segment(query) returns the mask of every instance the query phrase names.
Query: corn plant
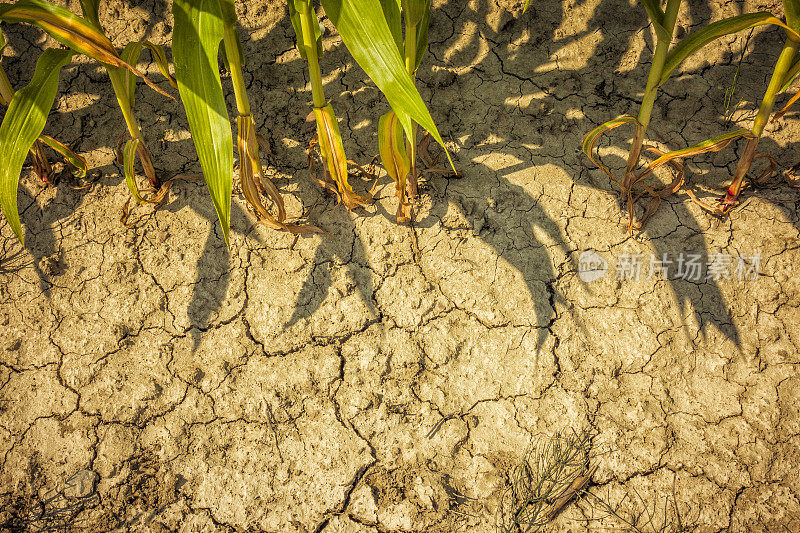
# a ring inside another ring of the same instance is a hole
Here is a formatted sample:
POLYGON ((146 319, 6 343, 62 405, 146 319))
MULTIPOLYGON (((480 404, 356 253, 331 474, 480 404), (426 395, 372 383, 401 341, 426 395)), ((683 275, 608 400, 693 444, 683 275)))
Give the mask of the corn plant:
MULTIPOLYGON (((133 88, 135 84, 127 74, 141 78, 159 93, 169 96, 128 62, 134 59, 133 48, 127 48, 127 60, 119 54, 111 42, 102 32, 97 15, 98 5, 97 0, 81 0, 85 17, 80 17, 66 9, 43 0, 20 0, 16 3, 0 5, 0 20, 10 23, 28 23, 38 26, 59 42, 69 47, 70 51, 51 49, 45 51, 37 64, 36 74, 28 86, 14 94, 0 128, 0 156, 5 163, 0 172, 0 201, 4 213, 17 238, 24 243, 17 205, 18 179, 26 155, 40 137, 56 94, 60 69, 70 61, 74 53, 83 54, 103 64, 108 70, 122 111, 134 142, 132 150, 126 149, 128 159, 137 151, 153 186, 158 184, 142 140, 142 136, 132 114, 133 88)), ((126 165, 126 170, 132 170, 133 164, 126 165)), ((161 71, 166 71, 165 61, 161 71)))
POLYGON ((44 128, 48 113, 53 104, 56 95, 60 70, 72 59, 72 52, 67 50, 48 49, 38 59, 33 78, 27 86, 13 94, 0 128, 0 161, 4 162, 0 168, 0 204, 10 226, 20 241, 24 244, 24 240, 17 205, 17 197, 19 176, 26 157, 44 128))
MULTIPOLYGON (((131 138, 126 143, 121 157, 126 183, 137 202, 142 203, 146 201, 141 195, 135 178, 134 169, 135 158, 137 154, 151 189, 158 190, 162 183, 154 168, 142 134, 133 112, 137 76, 126 68, 106 65, 106 68, 119 106, 131 138)), ((120 56, 126 64, 133 65, 137 63, 143 47, 150 49, 161 72, 175 88, 176 83, 169 73, 166 56, 162 48, 148 41, 127 43, 120 56)), ((103 32, 99 19, 99 0, 80 0, 84 18, 98 31, 103 32)))
POLYGON ((231 127, 223 93, 217 59, 221 44, 233 84, 237 109, 237 148, 239 155, 239 174, 243 194, 260 223, 272 228, 298 233, 318 231, 316 227, 287 221, 284 203, 275 185, 264 175, 260 159, 260 146, 264 142, 257 132, 243 78, 244 55, 238 35, 237 20, 233 0, 204 0, 198 1, 176 0, 172 3, 175 22, 173 33, 173 59, 179 92, 185 109, 205 180, 222 227, 224 240, 229 243, 230 210, 233 169, 233 146, 231 127), (275 204, 277 215, 270 214, 261 197, 266 196, 275 204))
POLYGON ((238 114, 237 121, 237 148, 239 155, 239 170, 241 187, 247 201, 261 223, 274 229, 285 230, 295 234, 319 231, 315 226, 308 224, 300 224, 287 222, 285 206, 277 188, 269 178, 264 174, 260 159, 260 147, 265 145, 265 139, 257 133, 254 119, 252 115, 243 76, 244 56, 239 38, 234 4, 232 0, 222 0, 220 4, 223 26, 223 39, 225 50, 224 54, 233 83, 238 114), (269 198, 274 204, 277 211, 277 217, 273 216, 261 200, 262 196, 269 198))
MULTIPOLYGON (((264 174, 259 157, 263 138, 257 133, 243 79, 244 61, 233 0, 175 0, 173 4, 174 24, 173 39, 174 80, 170 77, 164 51, 151 43, 129 43, 120 55, 103 32, 98 18, 99 0, 81 0, 83 18, 44 0, 23 0, 0 6, 0 21, 33 23, 76 52, 100 61, 106 68, 130 136, 120 157, 127 184, 137 201, 146 201, 139 192, 133 168, 137 154, 152 188, 160 185, 133 111, 136 81, 139 77, 159 92, 164 93, 134 67, 144 46, 151 50, 160 69, 180 94, 207 185, 227 243, 229 231, 233 168, 233 141, 217 61, 221 45, 234 88, 237 110, 237 143, 240 183, 246 200, 262 225, 297 233, 320 231, 313 226, 288 220, 284 204, 277 188, 264 174), (274 203, 274 214, 265 206, 264 197, 274 203)), ((398 172, 396 163, 390 173, 405 191, 406 174, 411 175, 412 197, 416 195, 416 124, 421 125, 444 147, 441 137, 412 79, 426 48, 430 0, 386 0, 380 3, 367 0, 325 0, 321 3, 352 55, 386 96, 393 110, 381 122, 382 127, 381 150, 389 163, 408 162, 408 171, 398 172), (383 140, 389 138, 402 141, 393 146, 383 140), (403 41, 401 21, 404 17, 406 35, 403 41)), ((355 193, 348 182, 347 160, 335 114, 325 97, 319 61, 322 52, 320 27, 311 0, 289 0, 289 9, 301 56, 308 64, 311 83, 313 111, 317 124, 317 140, 325 165, 324 185, 333 187, 348 210, 369 203, 372 197, 355 193)), ((16 234, 22 239, 16 204, 17 181, 22 160, 18 168, 7 166, 2 190, 3 208, 16 234)), ((26 152, 31 148, 38 154, 37 136, 24 146, 26 152)), ((410 215, 410 204, 401 196, 401 210, 410 215)), ((18 151, 22 148, 6 143, 2 148, 18 151)), ((58 84, 51 71, 48 82, 58 84)), ((5 118, 11 124, 14 114, 9 112, 5 118)))
MULTIPOLYGON (((752 125, 749 129, 742 128, 698 144, 693 147, 665 154, 652 165, 674 158, 722 149, 735 139, 745 138, 746 142, 731 184, 728 188, 725 195, 714 204, 710 204, 694 199, 697 203, 714 214, 724 216, 734 207, 743 188, 745 179, 754 159, 765 154, 759 154, 756 150, 757 145, 770 118, 777 96, 787 89, 800 72, 800 58, 797 53, 800 42, 800 0, 783 0, 786 23, 766 14, 754 14, 749 18, 778 25, 784 29, 786 36, 783 48, 775 64, 771 77, 752 125)), ((800 95, 798 92, 772 120, 778 119, 787 111, 800 95)), ((714 26, 723 26, 727 21, 721 21, 710 25, 706 30, 710 30, 714 26)), ((766 174, 770 174, 771 168, 768 168, 766 174)))
POLYGON ((348 181, 348 163, 337 121, 332 107, 325 97, 319 60, 322 53, 321 32, 311 0, 289 0, 290 17, 297 37, 297 42, 301 57, 307 62, 311 84, 313 113, 315 117, 317 132, 316 140, 325 165, 321 182, 326 187, 336 192, 341 202, 349 209, 368 204, 372 201, 371 195, 360 195, 354 192, 348 181))
MULTIPOLYGON (((229 230, 233 167, 233 145, 217 61, 220 46, 224 45, 225 57, 230 70, 237 104, 237 146, 239 153, 239 176, 245 196, 262 224, 300 234, 319 230, 312 225, 288 222, 282 200, 275 186, 264 176, 259 159, 259 139, 246 94, 242 73, 244 61, 238 34, 233 0, 174 0, 173 7, 175 22, 173 33, 173 58, 177 82, 206 182, 227 242, 229 230), (277 216, 271 214, 261 202, 262 194, 272 200, 277 210, 277 216)), ((416 87, 401 53, 397 27, 390 28, 385 8, 393 3, 399 18, 400 2, 395 0, 380 3, 372 0, 322 0, 322 6, 355 60, 373 80, 386 97, 407 137, 413 138, 413 123, 421 124, 444 147, 443 141, 416 87)), ((312 95, 312 105, 317 127, 317 142, 324 162, 323 185, 334 190, 345 207, 352 209, 370 202, 371 196, 355 193, 348 181, 348 162, 333 108, 325 97, 320 64, 322 50, 319 24, 312 0, 288 0, 288 7, 301 58, 307 61, 312 95)), ((419 4, 429 11, 428 1, 419 4)))
MULTIPOLYGON (((412 214, 412 207, 417 197, 419 172, 417 165, 417 125, 421 125, 444 148, 451 165, 455 169, 433 120, 413 84, 414 77, 427 49, 428 31, 431 13, 430 0, 381 0, 380 5, 383 17, 376 13, 376 20, 387 23, 384 27, 363 28, 359 30, 356 25, 343 31, 337 23, 342 17, 334 11, 335 18, 334 23, 357 61, 383 92, 393 109, 380 117, 378 131, 379 152, 385 168, 394 181, 399 204, 396 215, 397 222, 410 222, 412 214), (394 66, 397 79, 404 81, 405 87, 398 87, 379 81, 382 74, 381 60, 394 66), (364 51, 357 50, 359 36, 372 38, 373 43, 368 43, 364 51), (378 37, 382 37, 381 47, 375 45, 378 37), (406 76, 402 75, 403 68, 406 76)), ((359 14, 367 7, 358 1, 359 14)))
MULTIPOLYGON (((740 15, 713 23, 691 34, 670 50, 681 0, 668 0, 663 10, 659 0, 641 0, 656 34, 656 45, 638 116, 628 115, 616 118, 597 127, 585 136, 582 147, 585 154, 621 189, 628 213, 628 231, 639 228, 655 210, 664 197, 678 190, 683 182, 682 167, 674 160, 697 154, 719 150, 736 138, 752 134, 746 130, 739 130, 713 138, 688 148, 665 153, 657 149, 645 146, 645 135, 648 128, 659 87, 668 80, 680 63, 720 37, 765 24, 777 24, 785 28, 790 35, 797 35, 795 31, 767 11, 740 15), (634 125, 635 131, 624 174, 619 180, 594 154, 596 144, 604 133, 624 125, 634 125), (634 188, 656 169, 665 164, 670 164, 675 171, 673 182, 664 188, 658 189, 644 185, 641 193, 634 188), (636 199, 647 194, 651 199, 639 223, 634 222, 634 206, 636 199), (640 159, 645 148, 658 155, 658 159, 640 169, 640 159)), ((774 100, 774 90, 772 100, 764 103, 770 108, 765 112, 767 119, 774 100)), ((777 78, 782 83, 786 71, 777 78)))
MULTIPOLYGON (((88 167, 84 158, 75 153, 69 148, 52 137, 42 134, 33 144, 29 152, 31 156, 35 172, 46 183, 52 181, 52 168, 46 155, 45 146, 49 146, 63 157, 66 163, 72 166, 76 177, 82 177, 86 175, 88 167)), ((2 66, 0 66, 0 105, 7 107, 13 98, 15 91, 2 66)), ((6 44, 4 36, 0 32, 0 53, 4 49, 6 44)))
MULTIPOLYGON (((378 138, 380 155, 388 174, 392 177, 396 185, 396 193, 399 202, 396 217, 398 223, 409 222, 412 216, 411 209, 418 192, 418 178, 416 160, 416 125, 412 126, 408 139, 404 139, 404 131, 393 109, 382 116, 379 121, 378 138)), ((384 12, 408 73, 413 78, 422 59, 427 45, 428 28, 430 19, 430 2, 399 2, 388 0, 383 3, 384 12), (401 14, 404 15, 405 35, 404 40, 401 26, 401 14)))
MULTIPOLYGON (((417 123, 421 125, 444 147, 443 142, 432 118, 414 85, 414 76, 427 48, 427 39, 430 16, 430 0, 383 0, 376 2, 361 0, 322 0, 323 7, 354 59, 373 80, 389 101, 392 110, 380 117, 378 131, 379 152, 387 172, 395 182, 399 203, 397 213, 398 222, 410 221, 412 202, 417 194, 416 140, 417 123)), ((325 100, 317 65, 317 55, 321 50, 316 21, 311 15, 310 0, 289 0, 292 21, 298 36, 298 43, 302 42, 301 55, 309 62, 319 143, 323 157, 327 163, 327 171, 339 187, 339 195, 346 207, 351 208, 366 203, 370 198, 354 194, 346 180, 346 158, 339 151, 341 140, 332 110, 325 100)))

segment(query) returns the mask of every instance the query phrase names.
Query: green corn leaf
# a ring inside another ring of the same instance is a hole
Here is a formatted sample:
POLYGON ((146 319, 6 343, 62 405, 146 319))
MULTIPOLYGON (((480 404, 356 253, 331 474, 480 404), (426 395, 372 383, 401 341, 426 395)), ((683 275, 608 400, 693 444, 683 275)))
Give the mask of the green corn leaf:
MULTIPOLYGON (((135 93, 137 77, 127 70, 122 70, 122 87, 120 87, 129 100, 130 108, 134 107, 135 99, 135 93)), ((141 42, 131 42, 123 50, 121 57, 126 63, 134 65, 138 62, 141 52, 143 46, 141 42)))
POLYGON ((173 60, 179 92, 186 111, 194 142, 212 200, 222 227, 224 239, 228 245, 233 167, 233 147, 232 132, 221 84, 217 58, 223 35, 223 24, 218 0, 174 0, 173 60))
POLYGON ((23 163, 29 150, 44 128, 48 115, 56 96, 60 70, 72 59, 72 51, 49 49, 42 54, 37 62, 33 78, 27 86, 14 94, 0 126, 0 159, 3 163, 0 167, 0 205, 12 229, 20 241, 24 246, 24 240, 17 205, 18 182, 23 163))
MULTIPOLYGON (((134 67, 122 60, 111 42, 103 33, 97 23, 76 15, 64 8, 50 3, 45 0, 21 0, 12 4, 0 4, 0 20, 8 22, 23 22, 38 26, 58 41, 78 52, 110 66, 124 68, 141 78, 154 90, 169 98, 173 98, 158 87, 134 67)), ((91 4, 87 4, 84 9, 93 9, 91 4)))
POLYGON ((296 35, 296 40, 300 55, 303 60, 307 60, 307 57, 304 46, 301 44, 304 42, 302 26, 300 18, 300 10, 297 5, 303 1, 301 0, 288 0, 288 7, 291 22, 296 35))
MULTIPOLYGON (((307 53, 305 49, 302 26, 300 17, 300 13, 312 8, 310 0, 288 0, 290 19, 296 34, 297 40, 297 45, 302 59, 307 61, 307 53)), ((317 47, 317 57, 322 57, 323 52, 321 36, 321 30, 319 24, 314 24, 315 40, 317 47)))
MULTIPOLYGON (((164 49, 160 46, 148 41, 128 43, 120 55, 123 61, 133 66, 135 66, 139 60, 143 47, 149 49, 161 73, 173 87, 177 89, 177 81, 169 74, 169 66, 164 49)), ((132 72, 128 70, 121 69, 123 73, 125 91, 130 96, 130 106, 133 107, 135 100, 135 90, 138 79, 132 72)))
POLYGON ((85 177, 88 171, 88 165, 86 159, 77 154, 68 147, 50 136, 42 134, 40 135, 38 140, 42 142, 58 153, 75 169, 73 172, 73 176, 80 178, 85 177))
POLYGON ((137 203, 141 204, 145 202, 140 193, 135 178, 135 162, 136 154, 139 143, 138 139, 129 139, 125 145, 123 153, 123 166, 126 183, 133 196, 137 203))
MULTIPOLYGON (((420 64, 427 50, 428 31, 431 7, 430 0, 401 0, 401 4, 406 22, 406 29, 408 29, 412 23, 416 31, 415 39, 416 47, 416 54, 414 62, 414 72, 420 64)), ((402 52, 401 55, 406 55, 402 52)))
POLYGON ((14 90, 9 81, 6 75, 4 70, 0 66, 0 105, 4 106, 8 106, 12 97, 13 97, 14 90))
POLYGON ((401 10, 401 0, 380 0, 381 6, 388 25, 397 46, 400 54, 403 55, 404 46, 403 41, 402 27, 401 10))
MULTIPOLYGON (((425 128, 443 148, 444 143, 434 122, 411 77, 406 70, 403 60, 379 3, 372 0, 321 0, 326 13, 338 31, 349 51, 359 65, 376 84, 386 97, 399 119, 407 136, 412 139, 413 120, 425 128)), ((444 148, 449 160, 450 155, 444 148)))
POLYGON ((430 11, 430 0, 401 0, 401 5, 405 20, 406 26, 413 25, 417 25, 421 23, 425 15, 426 11, 430 11))
POLYGON ((529 6, 531 2, 531 0, 526 0, 526 1, 523 8, 523 14, 526 11, 529 6))
MULTIPOLYGON (((8 106, 12 97, 13 97, 14 89, 3 68, 0 65, 0 105, 8 106)), ((0 30, 0 55, 7 44, 4 36, 0 30)))
POLYGON ((100 30, 99 13, 99 0, 80 0, 83 15, 87 20, 95 25, 100 30))
POLYGON ((663 84, 683 61, 711 42, 721 37, 754 27, 767 24, 774 24, 783 27, 791 39, 800 41, 800 36, 782 21, 766 11, 741 15, 712 23, 693 33, 681 41, 667 56, 659 85, 663 84))
POLYGON ((800 57, 798 57, 791 66, 784 77, 780 87, 779 92, 782 92, 787 90, 791 84, 800 73, 800 57))

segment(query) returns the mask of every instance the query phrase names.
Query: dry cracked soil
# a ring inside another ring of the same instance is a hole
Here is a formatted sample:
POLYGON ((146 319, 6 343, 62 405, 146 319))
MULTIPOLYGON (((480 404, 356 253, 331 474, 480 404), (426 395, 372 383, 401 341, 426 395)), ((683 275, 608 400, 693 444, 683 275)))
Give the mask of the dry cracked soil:
MULTIPOLYGON (((21 179, 20 208, 28 248, 20 247, 4 219, 0 228, 0 528, 15 531, 284 531, 313 532, 494 531, 511 471, 537 439, 563 431, 589 432, 594 471, 588 488, 630 520, 644 510, 655 513, 648 526, 673 532, 680 523, 700 531, 800 531, 800 266, 798 192, 780 176, 744 194, 744 201, 726 220, 709 216, 682 192, 666 200, 644 229, 629 236, 617 188, 579 152, 583 134, 619 114, 636 113, 652 56, 653 40, 643 8, 625 0, 538 2, 522 16, 521 1, 434 0, 429 53, 418 74, 419 86, 453 154, 461 179, 431 173, 424 182, 413 229, 395 224, 395 188, 383 174, 374 206, 349 214, 311 180, 306 165, 310 92, 283 1, 238 3, 246 59, 245 74, 257 124, 272 150, 268 172, 285 194, 290 213, 304 214, 331 234, 297 238, 257 226, 239 194, 234 193, 231 246, 225 247, 203 181, 176 181, 162 207, 133 207, 128 228, 119 221, 128 193, 113 153, 123 123, 103 68, 78 58, 62 72, 59 93, 45 132, 71 144, 96 170, 86 188, 64 176, 56 186, 44 186, 27 166, 21 179), (585 250, 608 269, 586 276, 585 250), (653 257, 669 270, 651 274, 653 257)), ((723 39, 682 66, 657 97, 652 135, 674 147, 698 142, 751 119, 783 41, 777 29, 723 39)), ((338 115, 350 159, 367 163, 377 152, 375 125, 387 106, 323 18, 325 89, 338 115)), ((136 110, 161 175, 201 175, 182 108, 141 85, 136 110)), ((169 45, 172 19, 165 0, 112 0, 103 6, 101 18, 117 47, 142 38, 169 45)), ((37 49, 50 43, 37 28, 7 25, 3 66, 18 87, 31 77, 37 49)), ((688 186, 707 199, 730 178, 742 144, 686 163, 688 186)), ((780 2, 697 0, 682 6, 678 36, 743 10, 780 9, 780 2)), ((604 531, 625 526, 585 496, 568 504, 549 526, 559 531, 604 531)), ((798 164, 796 117, 770 125, 760 148, 775 157, 780 171, 798 164)), ((616 132, 600 147, 608 162, 620 166, 630 134, 616 132)), ((141 66, 170 91, 146 52, 141 66)), ((234 105, 229 79, 224 79, 231 110, 234 105)))

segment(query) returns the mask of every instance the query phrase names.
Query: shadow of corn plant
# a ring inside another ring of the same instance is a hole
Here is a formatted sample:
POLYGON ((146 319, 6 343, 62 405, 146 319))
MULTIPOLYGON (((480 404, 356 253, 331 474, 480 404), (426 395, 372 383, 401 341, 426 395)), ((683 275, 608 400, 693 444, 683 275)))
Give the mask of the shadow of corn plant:
MULTIPOLYGON (((562 167, 576 184, 616 195, 612 182, 592 169, 578 152, 582 136, 595 124, 625 112, 626 104, 635 109, 638 104, 635 94, 616 86, 618 77, 609 77, 603 73, 624 61, 625 77, 640 79, 643 87, 652 48, 645 10, 615 0, 604 0, 600 2, 582 2, 568 7, 589 14, 589 23, 579 32, 566 34, 563 28, 565 8, 556 4, 534 3, 526 14, 518 18, 509 17, 492 26, 487 18, 492 11, 489 2, 480 2, 479 7, 451 4, 443 5, 441 23, 450 26, 443 34, 453 36, 433 48, 440 69, 445 65, 466 71, 459 78, 474 76, 491 82, 492 63, 499 63, 502 74, 519 80, 524 94, 498 95, 488 89, 471 102, 456 109, 474 109, 477 102, 507 109, 513 120, 489 115, 471 134, 470 144, 508 153, 529 153, 520 163, 502 171, 507 175, 534 166, 550 164, 562 167), (594 52, 583 64, 573 58, 572 48, 577 42, 593 42, 594 52), (481 28, 473 42, 462 44, 456 53, 449 46, 470 27, 481 28), (635 39, 644 39, 648 44, 639 56, 626 55, 635 39), (607 35, 603 29, 613 23, 615 35, 607 35), (621 11, 631 14, 623 22, 617 19, 621 11), (557 159, 548 154, 562 154, 557 159), (586 118, 569 118, 570 114, 586 118)), ((669 198, 662 209, 636 238, 647 240, 653 247, 657 257, 685 252, 707 257, 711 254, 704 233, 709 218, 696 212, 684 198, 669 198)), ((693 312, 705 333, 711 324, 738 346, 740 339, 718 281, 706 278, 696 282, 671 278, 668 282, 683 317, 693 312)), ((674 137, 677 147, 701 140, 708 120, 717 120, 702 109, 689 108, 700 122, 695 125, 687 114, 687 104, 692 105, 693 89, 703 78, 690 73, 665 84, 656 104, 656 114, 669 110, 669 120, 658 117, 656 130, 667 127, 667 137, 674 137)), ((693 27, 699 27, 711 17, 711 3, 693 2, 686 5, 693 27)), ((777 203, 797 226, 797 216, 791 212, 797 202, 790 200, 777 203)), ((725 63, 730 64, 739 59, 738 48, 726 56, 725 63)), ((714 74, 716 80, 726 80, 711 67, 702 68, 714 74)), ((459 127, 448 123, 448 131, 458 131, 459 127)), ((774 142, 767 140, 765 149, 776 147, 774 142)), ((759 33, 753 45, 760 45, 762 37, 759 33)), ((794 142, 781 152, 790 154, 794 142)), ((564 191, 565 196, 573 191, 567 184, 564 191)), ((619 199, 620 211, 625 208, 624 201, 619 199)), ((745 59, 744 69, 753 68, 745 59)))
MULTIPOLYGON (((533 309, 520 311, 534 316, 532 325, 538 328, 537 347, 542 347, 555 316, 555 304, 563 300, 555 288, 555 282, 559 275, 551 259, 550 246, 555 246, 567 259, 572 255, 558 224, 524 188, 503 179, 501 173, 492 168, 462 158, 464 150, 457 142, 450 142, 458 170, 465 177, 458 179, 434 175, 419 185, 424 197, 410 229, 397 227, 397 235, 402 234, 408 248, 414 247, 412 241, 419 240, 420 254, 414 259, 425 274, 436 273, 436 267, 425 260, 427 252, 425 241, 434 232, 449 233, 455 245, 463 239, 460 229, 450 227, 446 219, 455 217, 469 220, 468 232, 521 275, 533 309), (502 198, 492 196, 501 193, 502 198)), ((322 245, 317 248, 310 271, 299 293, 293 314, 286 324, 286 328, 313 314, 326 298, 331 286, 329 266, 334 259, 345 264, 356 259, 363 264, 367 244, 358 236, 351 247, 347 239, 337 253, 333 251, 336 245, 322 245)), ((442 46, 448 45, 439 32, 438 18, 448 19, 449 15, 438 12, 450 6, 435 6, 432 15, 431 38, 433 58, 424 59, 419 74, 420 86, 445 137, 460 137, 460 125, 453 113, 441 113, 441 102, 447 99, 436 95, 443 82, 431 81, 430 63, 435 62, 442 46)), ((362 132, 375 123, 376 108, 368 95, 342 113, 344 121, 350 125, 359 124, 360 130, 343 133, 346 143, 358 145, 355 159, 368 160, 374 154, 373 139, 362 132)), ((367 277, 355 285, 363 300, 374 310, 372 283, 367 277)), ((340 78, 329 81, 330 86, 340 82, 347 88, 364 75, 347 66, 340 78)), ((335 216, 344 233, 358 232, 357 228, 344 213, 335 216)), ((378 206, 367 208, 394 224, 393 216, 378 206)), ((350 98, 351 91, 344 90, 339 97, 350 98)), ((391 194, 382 190, 377 195, 382 198, 391 194)), ((463 77, 475 79, 474 73, 467 73, 463 77)), ((389 109, 385 103, 379 101, 378 106, 389 109)), ((332 52, 326 52, 327 57, 335 56, 332 52)), ((444 85, 454 80, 443 80, 444 85)))
MULTIPOLYGON (((510 210, 504 222, 499 222, 500 230, 539 224, 564 253, 571 250, 553 217, 540 208, 534 195, 511 182, 517 174, 545 164, 563 168, 578 183, 585 185, 583 161, 575 157, 579 149, 582 122, 567 118, 573 98, 579 98, 581 89, 595 81, 600 86, 603 71, 591 62, 582 69, 558 68, 550 58, 557 49, 596 35, 598 50, 604 46, 603 26, 612 20, 619 25, 614 13, 632 8, 612 0, 593 7, 593 17, 585 32, 566 38, 558 38, 564 10, 556 5, 533 6, 532 19, 497 16, 498 8, 491 0, 467 4, 443 2, 433 14, 431 46, 435 70, 419 76, 428 84, 434 110, 438 101, 452 102, 441 129, 457 137, 464 135, 459 156, 466 178, 457 184, 446 186, 447 194, 470 198, 477 187, 475 179, 498 180, 492 194, 508 191, 526 206, 524 214, 510 210), (509 96, 493 88, 502 75, 521 80, 527 89, 540 95, 530 99, 526 109, 509 109, 509 96), (516 161, 501 168, 491 165, 476 173, 481 164, 467 163, 464 158, 480 158, 480 152, 505 154, 516 161)), ((713 324, 738 345, 739 340, 716 281, 702 282, 702 292, 691 282, 670 279, 670 285, 684 315, 690 305, 703 327, 713 324)), ((554 280, 558 274, 535 253, 516 255, 500 235, 479 223, 476 234, 522 273, 535 302, 539 326, 547 324, 553 313, 535 280, 554 280), (541 270, 532 273, 530 265, 539 265, 541 270)), ((681 203, 673 203, 679 218, 692 235, 651 241, 659 256, 679 249, 707 256, 708 251, 699 225, 681 203)), ((474 222, 484 220, 490 203, 497 205, 499 198, 488 195, 485 201, 469 200, 470 208, 461 212, 474 222)), ((642 12, 641 20, 631 19, 629 40, 647 23, 642 12)), ((613 49, 627 50, 624 32, 608 44, 613 49)), ((700 18, 708 15, 708 7, 694 8, 700 18)), ((531 249, 542 248, 534 234, 531 249)), ((512 242, 532 241, 529 231, 522 241, 511 238, 512 242)), ((443 209, 434 207, 439 216, 443 209)))

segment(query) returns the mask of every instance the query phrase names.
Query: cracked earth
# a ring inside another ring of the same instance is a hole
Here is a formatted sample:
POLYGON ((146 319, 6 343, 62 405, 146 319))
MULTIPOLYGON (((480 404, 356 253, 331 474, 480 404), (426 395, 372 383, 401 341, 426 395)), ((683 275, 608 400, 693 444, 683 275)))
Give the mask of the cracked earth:
MULTIPOLYGON (((429 54, 419 72, 419 86, 463 176, 458 180, 433 174, 425 181, 413 230, 396 225, 394 187, 383 175, 374 205, 352 214, 321 193, 305 168, 310 93, 283 2, 239 4, 248 85, 256 120, 272 148, 268 172, 286 195, 289 212, 304 213, 332 236, 296 237, 259 228, 234 194, 231 247, 226 250, 203 181, 177 181, 162 208, 135 207, 129 229, 118 220, 128 193, 113 154, 122 123, 103 69, 79 59, 62 72, 58 98, 45 132, 73 145, 98 170, 93 187, 79 189, 66 177, 55 187, 44 187, 26 166, 19 203, 29 249, 21 249, 5 221, 0 222, 0 527, 35 531, 61 525, 76 531, 286 531, 309 532, 493 531, 509 471, 538 437, 566 430, 591 430, 595 470, 589 489, 629 512, 640 499, 659 510, 658 523, 675 525, 665 502, 674 501, 682 517, 701 531, 800 531, 800 249, 798 241, 800 194, 779 177, 744 195, 746 201, 724 221, 709 217, 682 192, 665 201, 643 231, 629 237, 617 190, 580 152, 581 138, 594 126, 621 114, 636 113, 653 51, 644 10, 621 0, 537 3, 521 17, 521 2, 435 0, 429 54), (680 253, 761 256, 758 279, 616 279, 613 263, 625 254, 677 258, 680 253), (594 249, 612 264, 606 277, 587 283, 578 276, 578 255, 594 249)), ((684 64, 657 99, 652 129, 671 146, 686 146, 727 130, 724 102, 745 43, 742 36, 728 38, 684 64)), ((322 62, 328 96, 337 112, 349 157, 366 163, 376 152, 376 119, 387 107, 378 91, 351 62, 336 35, 327 31, 322 62)), ((166 176, 200 174, 181 107, 140 86, 136 111, 157 168, 166 176)), ((101 17, 116 46, 144 38, 168 45, 172 25, 167 5, 163 1, 109 2, 101 17)), ((746 126, 783 42, 778 31, 755 31, 743 59, 731 118, 746 126)), ((21 87, 34 70, 28 50, 48 43, 37 29, 3 26, 9 42, 3 61, 12 82, 21 87)), ((739 146, 688 163, 690 186, 706 198, 732 175, 739 146)), ((679 36, 711 20, 780 4, 715 0, 683 6, 679 36)), ((797 164, 798 119, 792 116, 769 127, 760 148, 775 157, 781 170, 797 164)), ((562 531, 603 530, 619 524, 582 501, 568 506, 552 525, 562 531)), ((623 132, 601 147, 609 162, 619 165, 628 140, 623 132)), ((158 80, 156 65, 144 57, 145 68, 158 80)))

